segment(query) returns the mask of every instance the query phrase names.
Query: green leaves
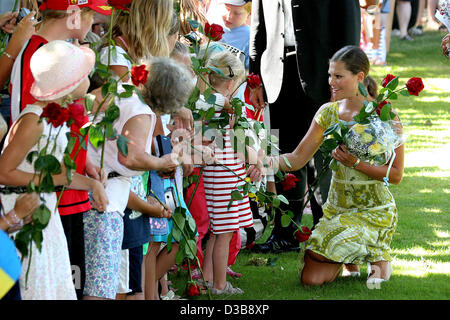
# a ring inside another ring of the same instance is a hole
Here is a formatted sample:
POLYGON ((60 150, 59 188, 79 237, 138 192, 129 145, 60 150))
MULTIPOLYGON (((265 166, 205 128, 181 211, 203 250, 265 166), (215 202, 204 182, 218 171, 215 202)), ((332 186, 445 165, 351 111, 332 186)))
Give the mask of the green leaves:
POLYGON ((100 126, 92 125, 89 129, 89 140, 92 145, 93 145, 97 150, 99 146, 104 143, 104 141, 102 129, 100 126))
POLYGON ((91 94, 87 94, 85 97, 85 104, 86 108, 89 112, 93 112, 92 111, 95 101, 96 98, 95 95, 91 94))
POLYGON ((365 97, 369 96, 368 95, 367 89, 366 88, 363 83, 359 82, 358 85, 359 92, 365 97))
POLYGON ((40 156, 35 160, 34 167, 35 170, 40 172, 44 172, 44 171, 50 174, 57 174, 61 173, 61 167, 60 163, 53 155, 49 154, 41 156, 40 156))
POLYGON ((117 144, 119 151, 125 156, 129 155, 128 154, 128 147, 127 142, 129 142, 129 139, 121 135, 118 135, 117 144))

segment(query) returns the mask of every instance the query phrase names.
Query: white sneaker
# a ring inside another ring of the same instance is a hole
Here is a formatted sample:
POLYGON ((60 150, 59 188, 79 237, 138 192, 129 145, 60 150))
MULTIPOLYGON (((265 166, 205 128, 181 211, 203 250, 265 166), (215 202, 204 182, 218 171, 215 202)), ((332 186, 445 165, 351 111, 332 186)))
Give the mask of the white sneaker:
POLYGON ((230 282, 227 282, 226 285, 225 289, 222 290, 214 288, 211 288, 211 293, 215 295, 230 294, 243 294, 244 292, 242 289, 235 287, 232 286, 230 282))
POLYGON ((400 34, 401 34, 399 29, 393 29, 391 33, 392 36, 400 36, 400 34))

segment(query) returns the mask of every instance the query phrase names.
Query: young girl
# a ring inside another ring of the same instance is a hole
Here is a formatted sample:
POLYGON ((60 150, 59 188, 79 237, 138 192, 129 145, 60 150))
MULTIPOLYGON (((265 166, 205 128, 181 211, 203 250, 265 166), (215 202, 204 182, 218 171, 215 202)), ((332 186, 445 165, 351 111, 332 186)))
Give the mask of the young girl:
MULTIPOLYGON (((302 283, 309 285, 319 285, 333 281, 339 274, 342 264, 354 264, 369 263, 374 273, 369 272, 368 283, 377 283, 388 280, 392 271, 390 263, 389 246, 397 225, 397 210, 393 196, 383 182, 389 165, 377 166, 361 161, 347 152, 345 146, 340 146, 333 151, 333 157, 340 162, 338 170, 334 172, 327 201, 323 207, 324 216, 317 225, 307 243, 305 251, 301 255, 299 275, 302 283)), ((284 171, 292 171, 305 165, 319 148, 323 140, 323 132, 339 120, 352 121, 354 116, 358 114, 363 106, 364 97, 359 92, 358 83, 362 83, 368 75, 370 64, 368 58, 360 48, 352 46, 346 46, 334 54, 330 61, 329 72, 329 82, 336 102, 328 103, 322 106, 317 113, 307 134, 292 153, 285 154, 291 165, 287 166, 284 159, 280 156, 280 169, 284 171)), ((404 146, 400 146, 394 150, 397 155, 390 170, 389 181, 394 184, 400 183, 403 174, 404 162, 404 146)), ((357 268, 349 271, 358 272, 357 268)))
MULTIPOLYGON (((67 143, 66 133, 70 130, 66 125, 52 131, 52 125, 44 121, 38 122, 44 107, 51 102, 60 103, 69 96, 73 99, 79 99, 85 95, 89 86, 88 76, 95 63, 95 53, 89 49, 76 47, 64 41, 57 40, 43 46, 35 52, 30 62, 30 68, 35 80, 30 92, 38 102, 27 106, 20 114, 6 138, 4 151, 0 157, 0 183, 11 186, 27 186, 30 181, 39 184, 39 175, 34 174, 34 166, 25 159, 30 151, 41 151, 46 144, 50 134, 51 140, 48 150, 54 150, 52 154, 60 161, 63 169, 61 174, 53 175, 53 181, 55 186, 68 184, 62 160, 67 143)), ((23 299, 76 299, 66 240, 58 212, 51 216, 48 226, 44 229, 42 248, 40 252, 33 242, 33 255, 24 259, 23 265, 27 267, 29 258, 31 261, 27 286, 25 288, 25 267, 23 270, 20 281, 23 299)), ((92 190, 95 203, 100 211, 105 208, 108 201, 102 184, 98 181, 74 173, 69 187, 73 189, 86 190, 92 190)), ((11 210, 21 188, 11 194, 1 194, 1 199, 6 212, 11 210)), ((55 210, 56 202, 56 193, 41 193, 49 210, 55 210)))
MULTIPOLYGON (((156 112, 158 115, 167 114, 172 114, 187 102, 189 95, 193 88, 193 78, 189 70, 170 59, 159 58, 159 60, 168 62, 164 64, 156 64, 152 70, 152 75, 149 81, 148 90, 143 91, 143 97, 156 112), (170 94, 166 91, 170 87, 170 94)), ((145 298, 150 300, 159 299, 157 281, 163 277, 175 263, 175 258, 178 248, 178 244, 172 240, 172 248, 170 252, 165 248, 161 250, 161 244, 166 241, 172 227, 172 220, 154 218, 150 218, 151 233, 151 237, 145 259, 145 298)), ((164 201, 166 190, 172 187, 176 196, 175 202, 181 201, 180 206, 186 208, 183 198, 183 194, 178 189, 179 183, 174 183, 173 179, 163 179, 154 171, 150 171, 147 188, 150 195, 164 201)), ((156 138, 155 149, 157 155, 163 155, 162 141, 156 138)), ((161 126, 155 129, 154 137, 160 136, 164 136, 164 128, 161 126)))
MULTIPOLYGON (((108 62, 110 67, 116 79, 122 77, 122 82, 129 82, 130 78, 128 71, 132 69, 133 62, 138 64, 154 56, 168 56, 170 52, 170 45, 168 36, 170 32, 173 20, 173 5, 172 1, 155 0, 134 0, 129 5, 129 12, 119 12, 115 14, 113 24, 112 36, 115 43, 114 47, 104 46, 100 52, 100 61, 107 66, 108 62)), ((124 247, 122 262, 121 267, 123 276, 118 292, 119 294, 129 293, 128 282, 127 278, 129 273, 135 273, 132 277, 140 278, 141 267, 132 269, 128 266, 134 263, 127 257, 129 249, 139 251, 139 246, 135 248, 130 248, 124 247)), ((146 202, 131 191, 129 199, 128 208, 139 207, 141 208, 146 206, 146 202)), ((133 184, 133 189, 142 189, 144 184, 140 175, 132 178, 133 184)), ((124 231, 128 230, 128 222, 142 222, 141 219, 135 221, 125 218, 126 225, 124 231)), ((158 116, 155 126, 161 121, 158 116)), ((107 34, 104 39, 106 40, 109 38, 107 34)), ((117 297, 121 299, 121 294, 117 297)), ((124 237, 128 238, 127 233, 124 237)))
MULTIPOLYGON (((204 185, 212 235, 208 243, 205 255, 204 268, 205 280, 212 283, 212 294, 219 294, 227 293, 232 294, 243 293, 241 289, 233 287, 226 279, 226 273, 229 251, 229 245, 234 233, 239 232, 239 228, 252 227, 253 221, 248 196, 243 194, 243 200, 234 200, 228 210, 227 208, 231 198, 231 192, 241 186, 246 176, 245 161, 242 161, 232 147, 230 135, 230 127, 226 126, 227 131, 223 139, 225 145, 216 147, 215 154, 217 161, 228 167, 237 174, 239 178, 220 166, 206 166, 204 172, 204 185)), ((205 66, 219 68, 224 74, 210 73, 208 82, 214 87, 215 105, 215 117, 218 117, 229 103, 229 98, 242 77, 244 72, 243 63, 226 50, 210 55, 205 66)), ((198 108, 206 110, 214 105, 207 103, 202 97, 197 103, 198 108)), ((262 170, 259 166, 257 170, 262 170)))

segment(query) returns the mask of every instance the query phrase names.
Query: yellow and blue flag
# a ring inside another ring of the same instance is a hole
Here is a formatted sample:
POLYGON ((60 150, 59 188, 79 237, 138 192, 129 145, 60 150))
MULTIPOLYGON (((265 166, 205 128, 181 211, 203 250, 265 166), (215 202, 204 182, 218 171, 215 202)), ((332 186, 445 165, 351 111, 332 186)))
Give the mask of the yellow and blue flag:
POLYGON ((16 248, 14 243, 8 236, 4 231, 0 230, 0 299, 11 289, 18 279, 20 275, 21 271, 21 265, 20 260, 17 254, 16 248))

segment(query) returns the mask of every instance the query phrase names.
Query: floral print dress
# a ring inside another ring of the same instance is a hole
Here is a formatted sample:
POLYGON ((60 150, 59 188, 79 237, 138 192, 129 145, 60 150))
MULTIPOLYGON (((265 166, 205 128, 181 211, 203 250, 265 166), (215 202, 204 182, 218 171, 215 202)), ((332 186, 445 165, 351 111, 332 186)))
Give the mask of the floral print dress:
MULTIPOLYGON (((304 247, 329 259, 338 262, 359 264, 384 260, 391 261, 389 253, 391 241, 397 226, 397 210, 394 198, 388 188, 381 181, 375 180, 354 169, 346 167, 338 162, 338 170, 333 172, 328 198, 323 207, 323 215, 304 247)), ((322 127, 326 129, 338 121, 338 103, 332 103, 323 107, 315 117, 315 121, 322 127)))

